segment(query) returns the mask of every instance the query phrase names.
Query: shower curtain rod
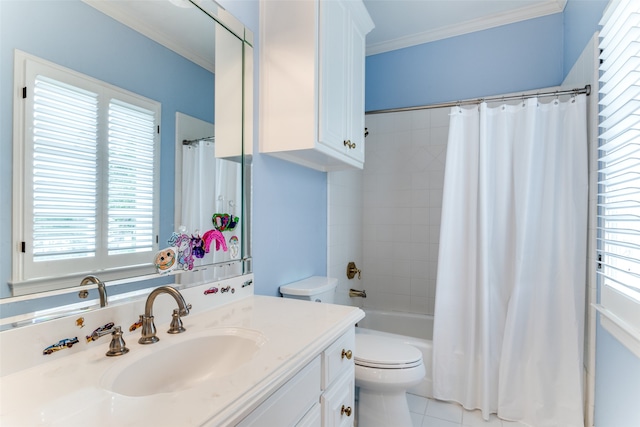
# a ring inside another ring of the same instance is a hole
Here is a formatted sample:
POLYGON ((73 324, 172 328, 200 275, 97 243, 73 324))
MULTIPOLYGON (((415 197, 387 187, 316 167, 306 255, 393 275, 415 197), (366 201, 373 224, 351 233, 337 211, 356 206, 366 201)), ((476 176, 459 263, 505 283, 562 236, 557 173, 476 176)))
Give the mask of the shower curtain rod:
POLYGON ((373 114, 377 114, 397 112, 402 112, 418 110, 439 108, 478 104, 485 102, 490 102, 514 100, 522 100, 530 98, 569 95, 586 94, 588 97, 591 93, 591 85, 587 85, 583 88, 578 88, 567 90, 562 90, 546 92, 541 92, 518 95, 498 96, 459 101, 439 103, 427 105, 408 107, 384 109, 367 111, 365 113, 366 115, 373 114))
POLYGON ((214 141, 214 136, 208 136, 210 137, 198 138, 199 139, 186 140, 186 139, 182 141, 183 146, 184 145, 188 145, 199 142, 200 141, 214 141))

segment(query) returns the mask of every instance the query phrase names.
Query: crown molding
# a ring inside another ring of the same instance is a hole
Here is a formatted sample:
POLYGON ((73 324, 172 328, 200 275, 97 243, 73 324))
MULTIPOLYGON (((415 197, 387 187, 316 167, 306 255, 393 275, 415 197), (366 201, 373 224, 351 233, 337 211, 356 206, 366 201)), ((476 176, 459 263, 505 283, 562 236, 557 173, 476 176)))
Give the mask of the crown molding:
POLYGON ((542 3, 530 6, 520 8, 507 12, 467 21, 459 24, 441 27, 436 29, 390 40, 385 42, 367 45, 366 51, 367 56, 404 48, 435 41, 488 29, 549 15, 563 12, 568 0, 549 0, 542 3))

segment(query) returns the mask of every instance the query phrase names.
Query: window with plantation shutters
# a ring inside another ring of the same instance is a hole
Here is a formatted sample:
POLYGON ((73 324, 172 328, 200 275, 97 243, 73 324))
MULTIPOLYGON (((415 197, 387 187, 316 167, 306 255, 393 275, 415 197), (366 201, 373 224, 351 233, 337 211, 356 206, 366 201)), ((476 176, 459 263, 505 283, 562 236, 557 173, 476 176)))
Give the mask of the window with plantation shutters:
POLYGON ((147 252, 154 248, 155 232, 153 227, 154 211, 154 178, 155 170, 154 159, 156 126, 154 113, 117 100, 113 100, 109 103, 108 118, 108 205, 107 209, 108 255, 147 252))
POLYGON ((33 89, 32 160, 32 240, 34 262, 91 257, 96 255, 96 230, 98 175, 97 161, 98 157, 98 94, 39 75, 34 80, 33 89))
POLYGON ((78 276, 98 272, 108 279, 131 276, 131 269, 151 265, 157 246, 158 223, 159 149, 160 104, 156 102, 92 78, 20 52, 16 52, 17 86, 24 84, 16 111, 19 123, 14 143, 15 160, 14 199, 19 211, 13 228, 18 252, 12 277, 14 292, 34 282, 45 281, 61 282, 53 288, 79 284, 78 276))
POLYGON ((600 284, 600 300, 597 308, 601 315, 601 324, 640 358, 640 2, 633 0, 624 0, 617 2, 611 2, 602 20, 601 43, 601 96, 599 166, 599 190, 598 269, 600 284))

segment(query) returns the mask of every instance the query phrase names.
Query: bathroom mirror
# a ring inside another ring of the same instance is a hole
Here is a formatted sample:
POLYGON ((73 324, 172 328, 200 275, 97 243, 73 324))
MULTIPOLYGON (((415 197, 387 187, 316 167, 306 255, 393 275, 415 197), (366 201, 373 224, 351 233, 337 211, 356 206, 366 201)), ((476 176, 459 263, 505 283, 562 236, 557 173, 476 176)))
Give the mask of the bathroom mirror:
MULTIPOLYGON (((119 272, 87 271, 106 282, 111 302, 115 295, 174 282, 183 287, 204 280, 218 280, 250 272, 249 198, 244 189, 251 178, 250 152, 246 156, 244 145, 251 147, 252 104, 243 87, 252 80, 252 35, 235 19, 211 0, 160 0, 146 1, 124 0, 50 0, 25 2, 1 2, 3 64, 13 63, 13 49, 19 50, 161 103, 159 209, 157 251, 171 245, 167 242, 186 220, 185 213, 190 212, 182 185, 188 176, 192 183, 204 183, 201 190, 214 192, 191 200, 212 200, 205 210, 210 224, 185 227, 184 234, 196 236, 210 230, 219 230, 228 250, 215 251, 208 257, 196 258, 192 269, 174 270, 167 274, 158 274, 154 260, 155 252, 147 254, 149 262, 126 273, 119 272), (196 175, 180 167, 184 139, 191 144, 209 141, 213 146, 212 157, 204 160, 203 170, 196 175)), ((36 312, 54 313, 58 305, 81 304, 73 287, 79 285, 81 277, 45 277, 30 286, 12 282, 2 283, 1 303, 2 318, 36 312), (55 291, 46 288, 53 282, 55 291)), ((2 279, 9 277, 14 263, 12 247, 9 259, 2 260, 2 279)), ((2 110, 11 112, 13 100, 3 91, 2 110)), ((13 74, 3 67, 2 84, 8 86, 13 74)), ((11 140, 11 126, 3 126, 2 139, 11 140)), ((2 156, 12 156, 10 144, 3 144, 2 156)), ((4 208, 3 217, 11 217, 11 206, 4 208)), ((4 224, 5 230, 11 234, 11 225, 4 224)), ((89 288, 91 300, 95 290, 89 288)))

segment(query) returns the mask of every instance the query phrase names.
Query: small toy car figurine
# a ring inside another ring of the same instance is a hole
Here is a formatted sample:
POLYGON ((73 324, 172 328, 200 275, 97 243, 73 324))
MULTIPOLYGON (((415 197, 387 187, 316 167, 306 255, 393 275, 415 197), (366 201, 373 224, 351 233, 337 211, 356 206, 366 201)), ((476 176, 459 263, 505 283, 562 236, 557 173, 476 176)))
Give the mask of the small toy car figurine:
POLYGON ((99 337, 99 333, 104 331, 108 331, 114 327, 114 323, 113 322, 109 322, 103 326, 96 328, 92 333, 92 334, 86 336, 87 342, 89 342, 93 341, 94 337, 94 336, 99 337))
POLYGON ((79 342, 77 337, 76 337, 69 339, 69 338, 61 340, 56 344, 50 346, 46 348, 43 352, 44 355, 48 355, 60 350, 66 347, 70 348, 75 344, 79 342))
POLYGON ((218 288, 214 287, 213 287, 204 291, 205 296, 206 295, 210 294, 214 294, 218 292, 218 288))

